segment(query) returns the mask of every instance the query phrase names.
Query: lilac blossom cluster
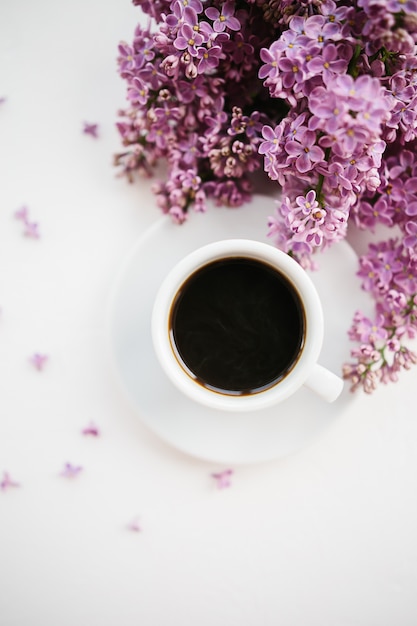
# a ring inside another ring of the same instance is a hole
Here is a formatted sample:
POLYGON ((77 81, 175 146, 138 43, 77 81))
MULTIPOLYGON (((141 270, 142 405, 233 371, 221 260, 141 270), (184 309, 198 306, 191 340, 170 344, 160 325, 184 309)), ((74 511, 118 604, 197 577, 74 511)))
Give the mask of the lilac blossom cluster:
POLYGON ((417 335, 417 257, 413 251, 397 238, 371 245, 368 254, 361 258, 359 274, 363 282, 363 287, 373 295, 376 303, 376 319, 371 319, 357 311, 350 332, 350 337, 359 346, 351 351, 356 360, 355 364, 344 364, 344 374, 351 382, 353 390, 362 385, 367 392, 372 392, 376 387, 378 382, 396 381, 400 370, 409 368, 417 362, 417 356, 406 344, 408 339, 414 339, 417 335))
POLYGON ((272 119, 253 105, 264 90, 257 76, 260 63, 260 49, 269 41, 273 29, 263 20, 263 12, 255 5, 248 3, 246 8, 237 10, 234 1, 205 3, 195 0, 175 0, 171 2, 136 2, 157 21, 160 28, 152 35, 150 29, 137 26, 132 44, 121 43, 119 47, 119 72, 127 83, 127 97, 131 106, 122 112, 118 128, 127 149, 115 158, 130 179, 135 170, 150 175, 156 163, 163 159, 168 167, 166 181, 155 185, 159 206, 179 222, 183 222, 191 205, 198 212, 206 210, 206 197, 212 197, 220 204, 238 206, 248 199, 251 187, 250 174, 263 166, 258 150, 263 125, 272 119))
POLYGON ((357 312, 349 335, 359 346, 352 350, 352 362, 345 365, 344 375, 354 389, 374 390, 378 381, 395 380, 400 370, 408 368, 417 358, 405 345, 414 336, 417 269, 417 55, 417 0, 246 0, 156 0, 134 0, 151 19, 147 28, 137 27, 132 45, 119 44, 119 72, 127 84, 128 108, 120 113, 119 128, 126 150, 115 159, 130 179, 136 170, 150 175, 161 158, 169 165, 165 180, 154 186, 161 209, 182 223, 190 208, 204 212, 209 195, 219 203, 236 206, 249 198, 252 173, 259 168, 280 185, 281 195, 268 226, 271 240, 306 267, 314 267, 315 252, 345 238, 350 223, 361 229, 395 228, 395 236, 371 249, 359 260, 362 285, 375 300, 375 320, 370 320, 357 312))

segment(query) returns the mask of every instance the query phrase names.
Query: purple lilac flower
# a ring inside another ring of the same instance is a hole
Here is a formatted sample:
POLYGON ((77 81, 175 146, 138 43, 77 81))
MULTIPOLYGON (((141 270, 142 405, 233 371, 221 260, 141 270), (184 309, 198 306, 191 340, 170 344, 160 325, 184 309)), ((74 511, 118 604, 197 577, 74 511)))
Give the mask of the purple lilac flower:
MULTIPOLYGON (((135 38, 133 44, 133 48, 135 56, 135 65, 138 70, 147 62, 151 62, 155 57, 154 42, 148 30, 144 30, 140 27, 136 28, 135 38)), ((122 66, 124 60, 122 56, 121 62, 122 66)), ((123 68, 120 69, 123 73, 123 68)))
POLYGON ((30 221, 29 216, 29 209, 25 206, 23 206, 15 212, 14 215, 16 219, 22 222, 24 226, 23 235, 26 237, 34 239, 39 239, 40 237, 39 227, 38 223, 30 221))
POLYGON ((21 221, 26 224, 29 218, 29 214, 27 206, 22 206, 22 207, 15 211, 14 215, 16 219, 21 221))
POLYGON ((325 83, 336 74, 342 74, 346 69, 348 64, 346 60, 339 57, 336 45, 330 43, 323 47, 321 55, 314 56, 307 64, 307 69, 314 74, 318 74, 322 76, 325 83))
POLYGON ((404 137, 404 141, 409 142, 416 138, 417 116, 417 96, 408 102, 404 102, 401 100, 397 100, 392 112, 390 119, 387 123, 387 126, 397 131, 395 134, 388 134, 388 138, 392 139, 397 136, 398 131, 401 131, 404 137))
POLYGON ((166 80, 166 76, 160 71, 160 63, 150 62, 146 62, 138 71, 136 75, 140 81, 144 84, 148 85, 152 90, 156 91, 161 88, 164 84, 166 80))
POLYGON ((89 135, 94 138, 98 138, 98 124, 96 123, 92 123, 84 122, 83 125, 83 133, 89 135))
POLYGON ((324 48, 328 41, 332 42, 337 41, 341 38, 340 25, 336 22, 329 22, 321 15, 316 15, 307 18, 304 23, 304 28, 303 26, 304 33, 300 35, 300 41, 305 45, 311 45, 312 41, 316 45, 322 46, 324 48))
POLYGON ((384 318, 381 316, 375 321, 364 315, 356 311, 354 318, 352 327, 349 332, 351 338, 362 343, 371 343, 374 345, 379 343, 381 347, 385 342, 388 336, 387 332, 383 325, 384 318))
POLYGON ((38 371, 43 371, 49 359, 48 355, 37 352, 30 356, 29 361, 34 368, 38 371))
POLYGON ((0 482, 0 490, 5 492, 11 488, 21 487, 20 486, 20 484, 14 480, 12 478, 8 472, 4 470, 3 475, 3 476, 0 482))
POLYGON ((245 40, 245 38, 241 32, 236 32, 233 39, 227 39, 224 43, 223 48, 226 58, 230 58, 235 64, 240 65, 246 60, 251 58, 254 52, 254 46, 249 42, 245 40))
POLYGON ((148 100, 149 88, 138 76, 134 76, 131 82, 131 85, 128 91, 127 95, 128 99, 132 101, 132 103, 138 103, 142 105, 146 104, 148 100))
POLYGON ((282 126, 278 126, 274 129, 267 125, 262 127, 262 134, 264 141, 260 144, 259 149, 259 154, 273 153, 277 152, 281 149, 280 146, 281 139, 283 134, 283 130, 282 126))
POLYGON ((373 233, 377 224, 383 224, 386 226, 391 227, 393 224, 394 210, 391 205, 387 202, 385 198, 381 197, 372 206, 370 203, 365 201, 360 203, 360 209, 361 217, 360 224, 362 228, 369 228, 373 233))
POLYGON ((29 221, 25 223, 25 228, 23 233, 25 237, 31 238, 34 239, 38 239, 40 238, 39 227, 38 223, 34 222, 29 222, 29 221))
POLYGON ((84 469, 80 466, 76 466, 68 462, 66 463, 65 463, 63 468, 60 474, 63 477, 69 479, 73 479, 79 476, 79 475, 83 470, 84 469))
POLYGON ((219 64, 220 60, 223 56, 222 49, 218 46, 214 45, 209 48, 199 47, 196 55, 199 60, 197 67, 197 72, 200 74, 210 71, 214 70, 219 64))
POLYGON ((417 13, 417 0, 387 0, 386 5, 386 9, 393 13, 405 12, 403 13, 417 13))
POLYGON ((216 483, 218 489, 223 489, 227 488, 231 486, 231 477, 233 474, 233 469, 226 469, 219 472, 212 473, 211 475, 214 479, 216 483))
POLYGON ((294 162, 296 168, 300 173, 304 173, 312 169, 315 164, 324 160, 324 152, 320 147, 316 145, 316 141, 317 137, 315 132, 310 131, 306 131, 298 141, 291 140, 286 142, 285 146, 285 150, 289 156, 288 163, 294 162))
POLYGON ((391 184, 387 185, 388 194, 396 201, 404 201, 407 206, 417 199, 417 177, 413 177, 409 178, 407 176, 406 180, 402 180, 394 179, 391 184))
POLYGON ((132 72, 136 69, 137 65, 136 55, 134 48, 125 42, 120 42, 118 47, 119 55, 119 63, 121 75, 124 76, 132 72))
POLYGON ((334 76, 327 84, 327 88, 332 91, 338 96, 345 100, 350 110, 359 111, 364 107, 365 103, 371 102, 380 95, 381 86, 378 80, 366 75, 361 76, 355 80, 352 76, 348 75, 334 76))
POLYGON ((280 78, 284 90, 288 90, 292 88, 296 83, 302 83, 305 79, 306 75, 304 70, 302 64, 293 59, 286 57, 284 57, 279 60, 278 64, 278 68, 280 71, 280 78))
POLYGON ((178 144, 178 151, 181 156, 179 157, 185 164, 190 165, 196 162, 201 155, 201 150, 199 146, 200 143, 198 134, 193 132, 190 136, 182 140, 178 144))
POLYGON ((82 434, 86 436, 98 437, 100 435, 100 431, 98 427, 93 423, 95 422, 90 422, 88 426, 84 427, 81 431, 82 434))
POLYGON ((280 79, 280 72, 278 66, 279 61, 282 55, 280 50, 277 45, 273 43, 269 49, 263 47, 260 52, 260 56, 263 63, 259 71, 259 78, 263 80, 266 79, 265 85, 270 85, 274 84, 275 81, 280 79))
POLYGON ((210 7, 205 10, 206 16, 213 21, 213 30, 218 33, 223 32, 227 28, 234 31, 238 31, 240 27, 240 21, 234 16, 235 8, 235 3, 232 1, 227 1, 222 5, 221 14, 218 9, 214 7, 210 7))
POLYGON ((305 216, 309 216, 313 214, 319 210, 319 206, 318 202, 316 198, 316 193, 313 189, 307 192, 306 196, 298 196, 296 199, 296 204, 300 207, 301 211, 305 216))
POLYGON ((182 102, 186 104, 190 104, 194 100, 201 97, 206 96, 207 92, 206 85, 206 79, 202 76, 197 76, 193 81, 185 80, 180 80, 178 84, 178 99, 182 102))
POLYGON ((361 385, 368 394, 375 389, 378 382, 385 383, 397 379, 400 369, 407 369, 417 361, 417 356, 404 345, 404 340, 408 337, 415 337, 417 330, 416 320, 417 282, 415 275, 416 263, 413 252, 408 250, 397 240, 393 239, 388 241, 370 245, 368 254, 360 258, 361 268, 359 275, 363 280, 363 287, 372 293, 376 299, 378 316, 374 322, 357 313, 349 334, 352 339, 362 343, 359 348, 352 349, 352 356, 356 359, 356 363, 347 364, 344 369, 345 377, 350 380, 354 389, 361 385))
POLYGON ((406 235, 404 239, 404 246, 412 250, 415 250, 417 246, 417 222, 413 221, 407 221, 405 225, 405 231, 406 235))
POLYGON ((178 1, 172 3, 171 9, 171 13, 165 16, 164 20, 166 25, 168 25, 170 29, 175 30, 179 28, 184 21, 183 15, 184 11, 184 7, 182 3, 178 1))
POLYGON ((179 50, 187 50, 191 56, 197 56, 197 48, 201 46, 204 41, 204 37, 200 33, 196 31, 187 23, 183 24, 177 37, 174 42, 174 46, 179 50))
POLYGON ((387 159, 387 164, 391 164, 390 171, 390 178, 395 179, 400 176, 404 174, 413 177, 417 176, 417 166, 416 159, 414 153, 409 150, 404 149, 399 152, 393 159, 387 159))
POLYGON ((345 6, 337 6, 336 2, 332 0, 327 0, 320 6, 321 13, 327 22, 334 23, 339 23, 346 19, 349 12, 349 8, 345 6))
POLYGON ((203 4, 199 1, 201 0, 176 0, 175 3, 176 4, 181 6, 183 10, 187 9, 188 8, 192 9, 197 13, 202 13, 203 9, 203 4))
POLYGON ((353 187, 349 172, 338 160, 333 160, 328 166, 327 168, 318 168, 319 171, 325 174, 326 182, 330 188, 338 190, 341 195, 345 195, 345 191, 351 191, 353 187))

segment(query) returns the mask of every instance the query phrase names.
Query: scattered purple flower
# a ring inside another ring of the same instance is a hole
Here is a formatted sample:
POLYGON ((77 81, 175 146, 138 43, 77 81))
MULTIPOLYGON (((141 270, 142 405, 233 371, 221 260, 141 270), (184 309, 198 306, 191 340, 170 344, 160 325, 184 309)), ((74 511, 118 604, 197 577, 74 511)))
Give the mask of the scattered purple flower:
POLYGON ((48 355, 36 352, 29 357, 29 361, 32 365, 37 371, 43 371, 49 359, 48 355))
POLYGON ((72 464, 67 462, 64 466, 63 469, 60 474, 63 477, 69 479, 73 479, 79 476, 79 475, 83 470, 84 469, 80 466, 76 466, 72 464))
POLYGON ((15 211, 14 215, 16 219, 22 221, 25 225, 28 221, 28 210, 27 206, 22 206, 21 208, 15 211))
POLYGON ((23 233, 25 237, 31 238, 34 239, 38 239, 40 238, 39 227, 38 223, 34 222, 30 222, 28 220, 25 224, 25 228, 23 233))
POLYGON ((99 134, 98 129, 99 131, 99 125, 96 123, 92 123, 84 122, 83 125, 83 133, 89 135, 94 138, 98 138, 99 134))
POLYGON ((2 491, 6 491, 11 488, 21 487, 19 483, 13 480, 8 472, 4 471, 2 480, 0 482, 0 490, 2 491))
POLYGON ((23 206, 14 212, 14 218, 22 222, 24 226, 23 235, 29 238, 35 239, 39 239, 40 237, 39 227, 38 223, 30 221, 29 216, 29 211, 27 206, 23 206))
POLYGON ((90 436, 97 437, 100 435, 100 431, 96 425, 92 422, 91 421, 89 425, 82 429, 81 433, 86 436, 90 436))
POLYGON ((219 489, 223 489, 227 488, 231 486, 231 477, 233 473, 233 469, 226 469, 222 471, 210 474, 215 479, 218 490, 219 489))

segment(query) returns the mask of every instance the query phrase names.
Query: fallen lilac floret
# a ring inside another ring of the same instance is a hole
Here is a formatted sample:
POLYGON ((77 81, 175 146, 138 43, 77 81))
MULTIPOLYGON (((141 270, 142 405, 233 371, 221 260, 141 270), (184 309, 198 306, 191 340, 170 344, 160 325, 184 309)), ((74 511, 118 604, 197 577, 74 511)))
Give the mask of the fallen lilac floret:
POLYGON ((61 476, 69 479, 73 479, 77 477, 82 471, 84 469, 80 466, 76 466, 71 464, 67 462, 68 463, 65 463, 64 467, 61 473, 61 476))
POLYGON ((20 220, 24 222, 25 224, 28 219, 28 210, 27 206, 22 206, 21 208, 15 211, 14 215, 17 220, 20 220))
POLYGON ((23 235, 26 237, 34 239, 40 239, 39 224, 36 222, 34 222, 29 219, 29 211, 27 206, 24 205, 14 212, 14 218, 22 222, 24 226, 23 235))
POLYGON ((29 359, 30 362, 37 371, 42 371, 44 368, 49 358, 48 355, 39 353, 34 353, 29 359))
POLYGON ((20 487, 20 484, 13 480, 8 472, 4 471, 2 480, 0 482, 0 489, 1 491, 5 491, 9 489, 9 488, 13 488, 20 487))
POLYGON ((233 469, 227 469, 217 473, 212 473, 211 476, 215 479, 218 489, 222 489, 227 488, 231 486, 231 477, 233 473, 233 469))
POLYGON ((96 123, 90 123, 84 122, 83 131, 83 133, 91 136, 94 138, 98 138, 98 124, 96 123))
POLYGON ((92 422, 87 426, 88 427, 83 428, 81 432, 83 435, 97 437, 101 434, 97 426, 92 422))
POLYGON ((28 220, 25 224, 25 228, 23 233, 25 237, 31 238, 34 239, 38 239, 40 238, 39 227, 38 223, 34 222, 30 222, 28 220))

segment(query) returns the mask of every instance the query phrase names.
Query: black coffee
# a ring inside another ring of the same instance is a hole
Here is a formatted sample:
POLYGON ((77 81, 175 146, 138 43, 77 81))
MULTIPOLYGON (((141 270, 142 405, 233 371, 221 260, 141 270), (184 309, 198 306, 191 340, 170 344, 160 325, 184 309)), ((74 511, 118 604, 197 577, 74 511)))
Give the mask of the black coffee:
POLYGON ((181 288, 172 307, 170 318, 171 343, 182 366, 205 387, 230 395, 246 395, 256 393, 273 385, 285 376, 295 363, 302 348, 305 322, 301 303, 297 292, 287 279, 266 263, 248 258, 234 257, 209 263, 191 275, 181 288))

